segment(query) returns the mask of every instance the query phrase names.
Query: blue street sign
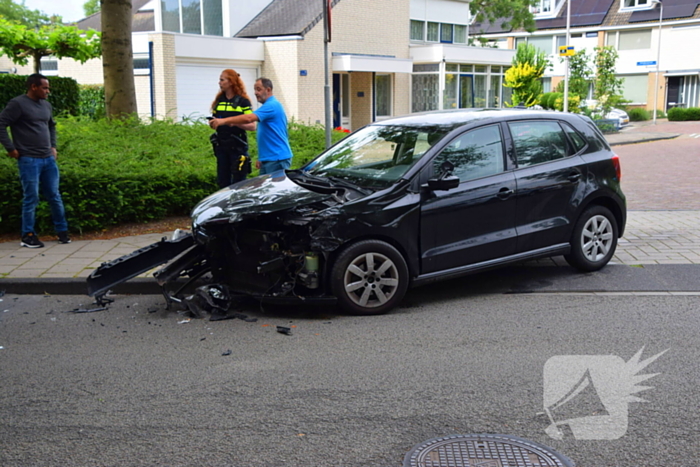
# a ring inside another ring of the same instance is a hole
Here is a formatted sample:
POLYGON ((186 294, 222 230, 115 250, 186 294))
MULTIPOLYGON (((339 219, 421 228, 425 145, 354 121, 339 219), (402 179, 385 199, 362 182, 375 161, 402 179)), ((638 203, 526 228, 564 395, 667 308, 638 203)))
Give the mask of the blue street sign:
POLYGON ((655 65, 658 63, 655 61, 643 61, 641 62, 637 62, 637 66, 646 66, 655 65))

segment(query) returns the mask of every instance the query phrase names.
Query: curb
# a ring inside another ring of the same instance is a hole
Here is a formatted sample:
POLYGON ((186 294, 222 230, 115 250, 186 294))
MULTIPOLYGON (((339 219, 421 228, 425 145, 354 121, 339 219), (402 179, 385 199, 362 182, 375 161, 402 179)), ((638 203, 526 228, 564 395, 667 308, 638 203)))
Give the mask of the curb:
MULTIPOLYGON (((55 295, 87 295, 87 284, 85 278, 58 278, 54 279, 28 278, 6 278, 0 280, 0 290, 8 294, 27 295, 40 295, 44 294, 55 295)), ((116 294, 133 295, 160 295, 163 291, 154 278, 134 278, 111 289, 112 293, 116 294)))
POLYGON ((631 138, 627 141, 623 140, 613 142, 608 139, 608 144, 611 146, 622 145, 643 143, 656 141, 663 140, 673 139, 679 137, 681 134, 669 134, 667 135, 659 136, 644 138, 631 138))

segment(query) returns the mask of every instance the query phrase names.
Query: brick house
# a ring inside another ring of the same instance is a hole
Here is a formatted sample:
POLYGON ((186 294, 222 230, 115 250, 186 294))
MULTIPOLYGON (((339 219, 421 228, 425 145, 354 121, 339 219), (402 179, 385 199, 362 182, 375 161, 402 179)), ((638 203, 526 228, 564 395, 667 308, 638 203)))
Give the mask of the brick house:
POLYGON ((537 30, 531 34, 523 30, 505 30, 496 24, 472 24, 472 31, 495 42, 515 46, 522 41, 532 43, 549 55, 554 67, 545 77, 545 90, 553 90, 564 77, 565 69, 558 56, 558 46, 566 45, 574 46, 577 51, 584 49, 592 56, 594 47, 607 45, 615 47, 619 55, 616 65, 616 76, 624 78, 623 95, 632 105, 653 110, 655 101, 659 109, 664 110, 677 106, 686 107, 700 107, 700 54, 692 51, 692 44, 700 40, 700 0, 663 0, 663 14, 660 1, 654 0, 583 0, 570 3, 570 40, 567 45, 566 36, 567 0, 542 0, 534 10, 537 30))

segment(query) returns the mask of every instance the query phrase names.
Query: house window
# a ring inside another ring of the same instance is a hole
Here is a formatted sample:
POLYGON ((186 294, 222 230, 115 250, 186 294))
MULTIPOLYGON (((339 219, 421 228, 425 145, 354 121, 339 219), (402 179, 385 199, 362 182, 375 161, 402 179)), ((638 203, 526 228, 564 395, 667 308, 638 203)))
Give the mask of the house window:
POLYGON ((649 76, 647 73, 642 75, 631 75, 623 76, 624 80, 622 86, 622 94, 625 99, 630 101, 633 103, 647 103, 647 98, 648 82, 649 76))
POLYGON ((420 41, 424 41, 424 22, 416 20, 411 20, 410 25, 410 40, 420 41))
POLYGON ((651 0, 624 0, 624 4, 623 8, 643 8, 647 7, 651 4, 651 0))
MULTIPOLYGON (((439 73, 427 73, 425 74, 412 74, 412 112, 417 112, 437 110, 439 105, 438 97, 439 95, 439 73)), ((414 65, 414 71, 430 71, 420 69, 416 70, 416 65, 414 65)))
POLYGON ((391 116, 391 102, 392 98, 391 87, 391 75, 387 74, 377 74, 375 77, 375 114, 377 118, 379 118, 391 116))
POLYGON ((40 60, 40 70, 42 74, 49 76, 54 76, 58 75, 58 60, 53 57, 42 57, 40 60))
POLYGON ((222 0, 161 0, 162 24, 162 29, 166 31, 201 35, 202 34, 208 35, 223 36, 223 30, 222 0))
POLYGON ((455 25, 454 28, 454 43, 466 43, 467 41, 467 27, 463 25, 455 25))
POLYGON ((439 23, 428 22, 427 25, 427 41, 430 42, 439 42, 439 32, 440 28, 439 27, 439 23))
POLYGON ((440 42, 445 43, 452 43, 453 41, 453 25, 451 24, 441 24, 440 41, 440 42))
POLYGON ((551 55, 553 52, 553 36, 537 36, 535 37, 531 37, 527 39, 528 44, 534 45, 538 49, 545 53, 547 55, 551 55))
POLYGON ((542 15, 552 13, 553 4, 553 0, 539 0, 535 5, 531 6, 531 12, 535 15, 542 15))
POLYGON ((651 30, 642 30, 640 31, 619 31, 619 50, 651 49, 651 30))

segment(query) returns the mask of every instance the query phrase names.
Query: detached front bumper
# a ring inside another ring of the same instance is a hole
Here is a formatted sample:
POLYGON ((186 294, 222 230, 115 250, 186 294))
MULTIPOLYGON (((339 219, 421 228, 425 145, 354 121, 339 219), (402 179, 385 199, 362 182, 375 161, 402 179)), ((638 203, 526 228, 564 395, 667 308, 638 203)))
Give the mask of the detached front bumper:
POLYGON ((192 234, 187 234, 175 240, 167 240, 165 237, 160 241, 137 250, 129 254, 103 264, 92 273, 87 279, 88 296, 102 296, 111 288, 135 277, 175 258, 194 246, 194 239, 192 234))

